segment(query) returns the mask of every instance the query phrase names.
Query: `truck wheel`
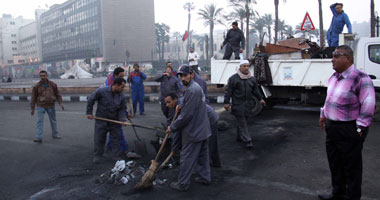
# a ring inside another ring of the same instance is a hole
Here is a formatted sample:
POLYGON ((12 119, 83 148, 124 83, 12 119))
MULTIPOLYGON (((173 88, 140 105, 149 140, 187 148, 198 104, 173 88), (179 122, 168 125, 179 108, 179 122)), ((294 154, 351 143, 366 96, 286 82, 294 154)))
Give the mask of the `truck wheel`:
POLYGON ((254 96, 253 95, 253 99, 249 102, 249 107, 251 108, 250 111, 251 111, 250 116, 252 117, 257 115, 262 111, 263 107, 258 99, 254 96))
POLYGON ((373 117, 373 121, 380 121, 380 93, 378 92, 376 92, 376 99, 375 112, 373 117))

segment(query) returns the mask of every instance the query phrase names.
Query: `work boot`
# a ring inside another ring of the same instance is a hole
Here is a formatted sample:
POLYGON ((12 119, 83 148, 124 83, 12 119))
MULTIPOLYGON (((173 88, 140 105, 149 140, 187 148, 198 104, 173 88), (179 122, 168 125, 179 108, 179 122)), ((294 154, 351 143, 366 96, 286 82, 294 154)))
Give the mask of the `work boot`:
POLYGON ((252 149, 253 148, 253 144, 252 141, 250 141, 246 143, 246 148, 248 149, 252 149))
POLYGON ((57 135, 56 136, 52 136, 54 140, 55 139, 62 139, 62 137, 57 135))
POLYGON ((34 142, 38 143, 42 143, 42 139, 39 139, 37 138, 33 140, 34 142))
POLYGON ((200 177, 195 177, 194 180, 196 183, 204 185, 209 185, 212 183, 200 177))
POLYGON ((173 182, 170 184, 170 188, 171 188, 178 191, 183 192, 187 191, 189 189, 187 189, 182 186, 177 182, 173 182))

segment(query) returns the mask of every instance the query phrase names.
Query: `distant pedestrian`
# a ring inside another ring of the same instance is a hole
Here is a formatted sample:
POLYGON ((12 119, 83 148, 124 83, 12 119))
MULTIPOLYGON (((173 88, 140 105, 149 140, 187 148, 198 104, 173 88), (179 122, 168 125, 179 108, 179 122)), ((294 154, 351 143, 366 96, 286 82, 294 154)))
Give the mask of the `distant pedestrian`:
POLYGON ((165 102, 165 98, 168 94, 173 93, 175 93, 178 97, 180 94, 180 88, 181 88, 179 79, 175 76, 172 75, 173 70, 171 65, 167 65, 166 67, 166 71, 164 73, 157 75, 152 79, 155 81, 160 82, 160 96, 161 110, 166 118, 168 118, 169 113, 169 109, 166 105, 165 102))
POLYGON ((32 91, 31 104, 30 102, 31 110, 31 115, 34 115, 35 111, 35 106, 37 103, 37 116, 36 131, 36 135, 34 141, 38 143, 42 143, 43 135, 43 129, 44 115, 46 111, 48 114, 51 126, 53 139, 61 139, 61 135, 60 137, 57 130, 57 125, 55 107, 55 101, 59 101, 58 102, 61 107, 64 111, 64 107, 62 103, 62 97, 58 88, 56 84, 48 79, 48 75, 46 71, 42 70, 39 73, 40 77, 40 81, 33 87, 32 91))
MULTIPOLYGON (((126 100, 124 94, 122 93, 125 87, 126 80, 122 78, 117 78, 112 85, 96 89, 88 98, 86 113, 88 119, 94 119, 93 112, 93 107, 96 101, 98 103, 97 105, 96 116, 99 117, 126 122, 127 118, 127 111, 126 100)), ((119 124, 97 120, 95 121, 94 142, 94 154, 93 163, 99 163, 104 151, 105 144, 108 131, 111 136, 111 148, 113 155, 113 159, 116 160, 121 157, 120 150, 121 124, 119 124)))
POLYGON ((255 96, 259 100, 261 104, 265 105, 265 102, 262 97, 258 88, 258 85, 255 78, 252 75, 249 70, 250 66, 248 60, 241 60, 239 69, 237 73, 233 75, 228 79, 228 83, 226 87, 224 99, 224 108, 228 111, 231 107, 230 101, 232 98, 232 114, 236 117, 237 123, 237 142, 243 142, 246 144, 246 148, 251 149, 253 146, 252 139, 248 131, 247 121, 251 111, 253 105, 252 101, 255 96))
POLYGON ((226 45, 225 53, 224 54, 223 59, 228 60, 231 56, 233 52, 235 56, 235 59, 240 59, 239 53, 243 53, 245 46, 245 40, 244 33, 238 28, 238 24, 237 22, 233 22, 232 25, 232 29, 229 30, 222 45, 221 44, 221 49, 226 45))
POLYGON ((195 52, 193 47, 190 47, 189 50, 190 52, 188 56, 189 65, 192 69, 192 70, 198 74, 199 74, 198 63, 199 56, 197 52, 195 52))
POLYGON ((327 195, 319 195, 319 198, 323 200, 343 199, 352 200, 359 200, 361 196, 362 172, 363 168, 362 163, 362 154, 363 144, 368 132, 375 109, 376 100, 374 87, 371 78, 363 72, 358 70, 353 63, 353 51, 348 45, 343 45, 337 47, 333 55, 332 62, 333 68, 336 72, 331 76, 328 82, 327 95, 324 106, 322 107, 319 121, 321 129, 325 128, 326 134, 326 142, 325 142, 330 171, 331 173, 332 193, 327 195))
POLYGON ((330 6, 330 8, 333 14, 333 18, 329 28, 327 32, 327 36, 328 44, 331 47, 337 47, 339 44, 339 34, 341 34, 345 25, 347 26, 348 32, 348 33, 352 34, 352 27, 348 16, 343 10, 343 4, 341 3, 335 3, 330 6))
MULTIPOLYGON (((113 73, 109 74, 106 80, 104 85, 107 86, 112 86, 114 81, 118 78, 124 78, 125 74, 125 70, 123 68, 119 67, 118 67, 114 69, 113 73)), ((125 139, 125 138, 122 127, 121 126, 120 135, 121 133, 120 144, 120 151, 122 152, 126 152, 128 149, 128 145, 125 139)), ((110 134, 108 138, 107 147, 107 149, 111 149, 111 139, 112 141, 111 134, 110 134)))
POLYGON ((12 82, 12 77, 13 76, 9 75, 7 81, 8 82, 12 82))
POLYGON ((146 76, 143 71, 142 73, 139 68, 139 66, 137 63, 133 65, 134 71, 129 73, 128 81, 132 83, 132 93, 133 107, 134 115, 136 114, 137 108, 137 103, 139 103, 139 109, 140 115, 144 115, 144 87, 143 80, 147 79, 146 78, 146 76))
POLYGON ((190 178, 196 166, 200 177, 196 177, 195 181, 202 184, 211 184, 211 178, 209 158, 208 147, 208 139, 211 135, 210 125, 207 114, 205 96, 200 87, 192 78, 191 74, 193 73, 191 69, 188 65, 183 65, 179 68, 178 73, 185 88, 181 112, 175 121, 167 128, 167 133, 174 132, 181 134, 181 139, 180 168, 178 178, 178 182, 172 182, 170 185, 171 188, 179 191, 185 191, 189 189, 190 185, 190 178))

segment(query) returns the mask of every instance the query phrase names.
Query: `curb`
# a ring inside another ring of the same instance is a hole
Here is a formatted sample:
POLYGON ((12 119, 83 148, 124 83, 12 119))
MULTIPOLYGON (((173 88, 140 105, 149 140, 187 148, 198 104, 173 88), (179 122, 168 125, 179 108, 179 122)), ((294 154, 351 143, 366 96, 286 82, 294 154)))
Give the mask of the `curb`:
MULTIPOLYGON (((30 101, 31 97, 32 96, 26 95, 0 95, 0 101, 30 101)), ((87 102, 88 96, 90 95, 62 95, 62 98, 63 102, 87 102)), ((210 103, 223 103, 224 97, 222 94, 211 94, 213 95, 209 95, 209 99, 210 103)), ((144 102, 159 102, 159 96, 157 95, 148 95, 144 97, 144 102)), ((126 95, 126 100, 129 101, 130 97, 126 95)))

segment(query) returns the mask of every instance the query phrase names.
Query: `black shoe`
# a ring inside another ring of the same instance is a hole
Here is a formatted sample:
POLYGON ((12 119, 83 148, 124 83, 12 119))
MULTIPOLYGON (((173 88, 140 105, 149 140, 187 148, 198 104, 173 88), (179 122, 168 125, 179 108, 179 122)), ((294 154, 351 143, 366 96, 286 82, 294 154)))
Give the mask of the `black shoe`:
POLYGON ((248 149, 252 149, 253 148, 253 144, 252 141, 246 143, 246 148, 248 149))
POLYGON ((204 185, 209 185, 212 183, 200 177, 195 177, 194 180, 196 183, 204 185))
POLYGON ((140 115, 147 115, 144 113, 140 113, 140 115))
POLYGON ((61 139, 63 138, 57 135, 52 137, 54 138, 52 139, 61 139))
POLYGON ((33 141, 37 143, 42 143, 42 139, 34 139, 33 141))
POLYGON ((322 194, 318 195, 318 198, 321 200, 344 200, 344 197, 340 195, 326 194, 322 194))
POLYGON ((178 191, 184 192, 188 190, 189 189, 187 189, 182 186, 177 182, 173 182, 170 184, 170 188, 171 188, 178 191))
POLYGON ((237 136, 236 139, 237 142, 243 142, 243 140, 239 137, 241 136, 237 136))

